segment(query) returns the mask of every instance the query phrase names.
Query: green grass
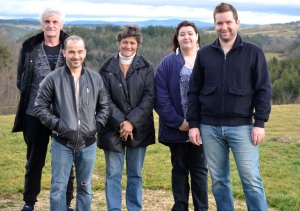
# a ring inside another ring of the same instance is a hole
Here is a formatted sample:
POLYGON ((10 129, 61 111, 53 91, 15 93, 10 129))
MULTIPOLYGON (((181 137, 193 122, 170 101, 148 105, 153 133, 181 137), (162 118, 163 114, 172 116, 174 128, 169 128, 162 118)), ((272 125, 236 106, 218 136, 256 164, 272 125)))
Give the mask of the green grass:
POLYGON ((287 58, 281 55, 283 54, 279 53, 266 52, 265 55, 267 61, 268 61, 274 57, 278 59, 279 60, 285 59, 287 58))
MULTIPOLYGON (((269 122, 266 125, 266 139, 260 146, 260 155, 261 173, 269 205, 279 210, 293 211, 300 210, 300 161, 299 157, 300 151, 300 104, 292 105, 278 105, 272 106, 272 111, 269 122)), ((10 197, 23 191, 23 183, 25 168, 26 147, 21 133, 10 133, 14 118, 13 114, 8 116, 0 116, 0 143, 1 147, 0 160, 1 171, 0 172, 0 199, 10 197)), ((160 189, 171 190, 171 184, 170 180, 171 176, 170 154, 169 149, 161 144, 157 143, 148 147, 143 172, 143 176, 144 188, 151 189, 160 189)), ((97 152, 97 158, 94 174, 93 187, 94 191, 103 191, 104 187, 105 171, 105 161, 103 151, 98 149, 97 152)), ((242 189, 239 177, 233 160, 231 155, 231 180, 234 197, 240 199, 244 199, 244 195, 242 189)), ((46 164, 43 171, 42 188, 48 190, 50 187, 50 154, 48 154, 46 164)), ((123 185, 127 179, 123 176, 123 185)), ((157 132, 157 115, 155 119, 157 132)), ((211 192, 210 185, 208 190, 211 192)))
POLYGON ((7 31, 8 31, 11 36, 12 36, 13 40, 16 40, 23 36, 25 36, 24 35, 37 30, 40 29, 40 26, 32 25, 19 25, 4 23, 0 23, 0 28, 2 27, 7 31))

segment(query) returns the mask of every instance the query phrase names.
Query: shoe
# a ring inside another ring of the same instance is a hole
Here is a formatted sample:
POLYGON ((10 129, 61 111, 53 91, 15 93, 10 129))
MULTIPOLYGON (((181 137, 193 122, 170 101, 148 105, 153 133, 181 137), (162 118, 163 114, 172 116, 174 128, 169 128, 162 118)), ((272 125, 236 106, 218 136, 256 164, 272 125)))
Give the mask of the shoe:
POLYGON ((74 211, 74 210, 71 206, 67 206, 67 211, 74 211))
POLYGON ((20 211, 34 211, 34 207, 30 205, 24 205, 23 209, 20 211))

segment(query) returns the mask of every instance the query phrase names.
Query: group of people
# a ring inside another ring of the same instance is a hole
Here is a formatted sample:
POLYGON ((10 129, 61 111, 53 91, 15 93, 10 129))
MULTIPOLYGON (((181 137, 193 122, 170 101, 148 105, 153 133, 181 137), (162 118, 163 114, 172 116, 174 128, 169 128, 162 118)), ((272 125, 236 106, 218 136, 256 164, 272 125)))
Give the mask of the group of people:
POLYGON ((75 35, 70 36, 63 32, 64 16, 59 10, 46 8, 40 17, 42 32, 30 38, 23 43, 20 53, 17 71, 17 85, 20 91, 20 101, 12 132, 22 131, 27 148, 27 159, 23 198, 25 204, 21 211, 33 211, 41 186, 41 178, 50 136, 51 136, 51 160, 52 174, 50 196, 50 211, 74 210, 70 205, 73 198, 73 183, 76 176, 76 210, 91 211, 92 193, 92 174, 94 167, 97 146, 104 150, 106 165, 105 191, 108 210, 122 210, 122 174, 126 158, 126 206, 129 211, 142 210, 142 170, 147 146, 155 143, 155 133, 153 115, 153 108, 159 116, 158 141, 170 148, 172 172, 173 211, 188 211, 189 192, 191 188, 194 210, 208 210, 208 195, 207 174, 209 170, 212 181, 212 191, 219 211, 233 211, 234 207, 230 181, 229 149, 233 153, 242 183, 248 210, 268 211, 266 197, 259 171, 259 160, 258 145, 265 139, 264 123, 268 120, 271 108, 271 87, 267 63, 262 49, 251 43, 244 41, 237 32, 240 25, 236 9, 230 4, 222 3, 217 5, 213 13, 215 29, 218 36, 214 43, 201 48, 199 32, 195 24, 189 21, 183 21, 178 24, 172 38, 173 52, 162 59, 155 72, 149 61, 137 52, 142 42, 141 29, 136 25, 124 25, 117 32, 118 52, 102 64, 98 73, 87 68, 84 63, 86 52, 84 39, 75 35))

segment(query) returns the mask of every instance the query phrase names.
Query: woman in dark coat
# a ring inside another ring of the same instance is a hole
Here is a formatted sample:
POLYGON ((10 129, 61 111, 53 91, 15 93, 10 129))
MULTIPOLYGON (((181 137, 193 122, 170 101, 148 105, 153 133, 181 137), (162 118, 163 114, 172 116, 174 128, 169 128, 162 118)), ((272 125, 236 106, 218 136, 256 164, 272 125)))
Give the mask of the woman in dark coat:
POLYGON ((118 32, 117 37, 119 49, 118 53, 107 60, 101 67, 99 71, 103 79, 111 98, 110 105, 110 114, 108 122, 103 130, 98 135, 98 147, 104 149, 106 164, 106 177, 105 188, 107 204, 107 210, 121 210, 122 206, 122 188, 121 184, 122 180, 122 174, 124 163, 124 157, 126 157, 126 173, 127 177, 126 196, 126 204, 128 210, 142 210, 142 169, 147 145, 155 144, 155 134, 153 116, 153 109, 155 101, 154 73, 152 65, 141 55, 137 53, 138 47, 141 45, 142 39, 140 28, 136 25, 124 25, 118 32))

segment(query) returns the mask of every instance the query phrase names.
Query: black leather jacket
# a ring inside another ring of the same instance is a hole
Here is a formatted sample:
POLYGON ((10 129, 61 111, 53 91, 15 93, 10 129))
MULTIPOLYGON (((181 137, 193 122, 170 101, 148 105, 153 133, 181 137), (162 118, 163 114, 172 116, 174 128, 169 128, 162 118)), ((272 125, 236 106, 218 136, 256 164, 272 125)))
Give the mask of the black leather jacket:
MULTIPOLYGON (((27 108, 29 98, 30 86, 31 85, 37 50, 38 45, 44 41, 44 32, 42 32, 26 40, 22 45, 19 55, 17 70, 17 86, 20 92, 20 99, 18 107, 12 132, 16 132, 23 131, 23 123, 25 112, 27 108)), ((59 39, 63 46, 65 40, 68 36, 67 34, 60 30, 60 37, 59 39)))
POLYGON ((102 77, 106 87, 110 95, 110 115, 107 123, 104 129, 101 133, 98 133, 98 141, 109 142, 113 135, 117 135, 119 138, 119 127, 120 123, 126 120, 130 121, 134 127, 133 134, 134 140, 129 139, 126 141, 121 141, 123 146, 134 147, 148 146, 155 143, 155 133, 153 117, 153 111, 155 99, 154 73, 152 65, 141 55, 137 53, 127 73, 126 80, 124 77, 122 72, 120 71, 118 53, 106 61, 102 66, 99 71, 102 77))
POLYGON ((34 112, 37 118, 46 126, 52 130, 53 138, 69 148, 76 149, 82 149, 96 142, 95 135, 97 131, 96 122, 99 122, 103 128, 106 124, 109 113, 109 96, 104 86, 102 78, 99 74, 84 67, 83 67, 79 81, 79 108, 76 104, 74 79, 70 71, 67 66, 59 68, 47 75, 41 83, 34 107, 34 112), (51 103, 53 107, 53 111, 50 110, 51 103))

